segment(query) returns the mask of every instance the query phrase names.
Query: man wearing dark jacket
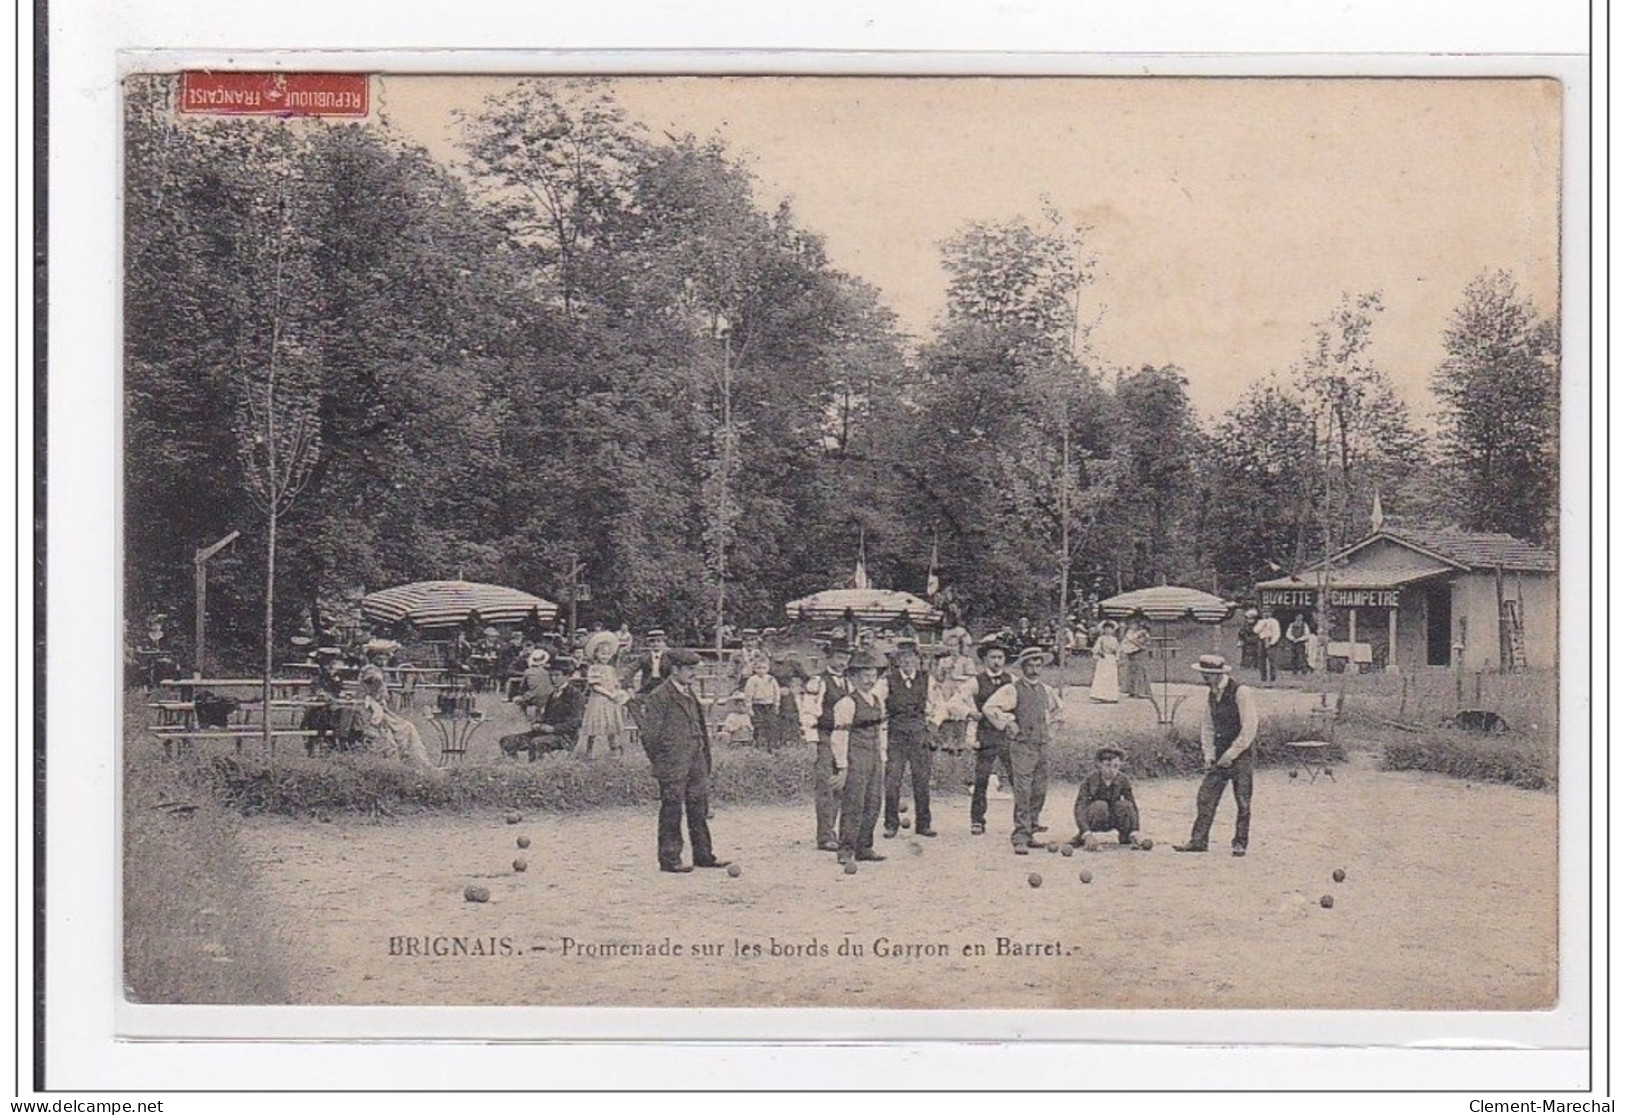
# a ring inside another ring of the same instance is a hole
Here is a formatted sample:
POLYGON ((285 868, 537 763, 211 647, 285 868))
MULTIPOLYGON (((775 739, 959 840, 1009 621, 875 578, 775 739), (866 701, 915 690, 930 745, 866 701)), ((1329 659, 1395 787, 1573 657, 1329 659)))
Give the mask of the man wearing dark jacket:
POLYGON ((695 867, 720 868, 728 865, 715 857, 708 825, 709 764, 707 727, 703 710, 693 684, 693 672, 700 659, 693 652, 680 648, 667 652, 672 673, 644 699, 641 717, 641 739, 660 789, 657 843, 659 869, 669 873, 687 873, 694 869, 682 863, 683 841, 682 824, 686 814, 695 867))

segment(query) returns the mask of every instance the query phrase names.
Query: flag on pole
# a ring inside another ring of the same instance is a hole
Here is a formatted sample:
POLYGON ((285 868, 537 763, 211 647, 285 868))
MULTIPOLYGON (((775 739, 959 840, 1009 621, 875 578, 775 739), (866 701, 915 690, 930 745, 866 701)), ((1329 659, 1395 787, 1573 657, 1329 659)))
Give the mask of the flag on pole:
POLYGON ((859 553, 853 577, 853 587, 859 589, 866 589, 870 587, 868 575, 866 570, 864 536, 860 531, 860 544, 859 553))
POLYGON ((938 547, 937 538, 934 531, 931 556, 926 583, 925 595, 929 599, 935 596, 940 589, 940 582, 938 566, 938 547))

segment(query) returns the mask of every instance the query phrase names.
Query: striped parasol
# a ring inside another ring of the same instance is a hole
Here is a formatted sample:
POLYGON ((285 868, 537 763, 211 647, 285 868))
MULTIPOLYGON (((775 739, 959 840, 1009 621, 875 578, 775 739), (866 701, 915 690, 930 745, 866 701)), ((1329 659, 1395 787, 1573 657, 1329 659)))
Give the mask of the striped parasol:
POLYGON ((943 614, 924 600, 907 592, 866 588, 846 588, 819 592, 786 604, 785 611, 792 620, 822 621, 844 619, 849 611, 852 617, 860 622, 872 624, 885 624, 896 620, 901 613, 907 613, 910 622, 924 626, 940 624, 943 614))
POLYGON ((1236 604, 1197 589, 1165 585, 1131 591, 1107 599, 1098 604, 1102 613, 1114 619, 1141 618, 1156 622, 1172 622, 1191 620, 1205 624, 1223 623, 1235 610, 1236 604))
MULTIPOLYGON (((1210 625, 1221 624, 1232 615, 1238 605, 1206 592, 1188 587, 1162 585, 1124 593, 1102 601, 1099 606, 1102 613, 1116 619, 1143 619, 1163 625, 1165 645, 1167 624, 1189 621, 1210 625)), ((1187 698, 1172 693, 1169 666, 1171 651, 1159 655, 1162 662, 1162 701, 1158 703, 1154 690, 1149 693, 1159 724, 1172 726, 1177 707, 1187 698)))
POLYGON ((513 624, 526 621, 534 611, 542 623, 550 623, 558 613, 558 605, 534 595, 503 586, 462 581, 424 581, 393 587, 369 594, 361 602, 362 615, 375 623, 392 624, 408 621, 420 628, 454 627, 466 622, 471 613, 477 612, 483 624, 513 624))

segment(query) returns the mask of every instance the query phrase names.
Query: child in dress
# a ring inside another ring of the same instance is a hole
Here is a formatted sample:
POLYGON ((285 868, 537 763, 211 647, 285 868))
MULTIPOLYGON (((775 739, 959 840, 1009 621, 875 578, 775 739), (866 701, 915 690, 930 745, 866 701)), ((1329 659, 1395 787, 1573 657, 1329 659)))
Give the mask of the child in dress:
POLYGON ((728 699, 727 712, 722 724, 722 736, 731 746, 749 746, 753 744, 755 737, 753 721, 745 695, 741 691, 728 699))
POLYGON ((601 748, 618 755, 623 747, 627 728, 625 706, 631 694, 621 687, 614 661, 620 651, 620 640, 614 632, 600 631, 590 637, 586 644, 588 698, 577 743, 573 753, 580 757, 591 758, 597 748, 601 748))

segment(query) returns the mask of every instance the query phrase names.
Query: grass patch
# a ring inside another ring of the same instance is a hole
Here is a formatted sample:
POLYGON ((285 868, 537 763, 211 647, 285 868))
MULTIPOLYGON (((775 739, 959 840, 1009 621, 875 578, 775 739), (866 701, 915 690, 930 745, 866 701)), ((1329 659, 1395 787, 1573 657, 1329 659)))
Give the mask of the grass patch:
POLYGON ((1390 737, 1384 741, 1381 751, 1381 769, 1396 771, 1412 770, 1436 772, 1462 779, 1509 784, 1523 789, 1542 790, 1556 786, 1555 752, 1543 739, 1519 733, 1488 737, 1441 729, 1430 733, 1390 737))
MULTIPOLYGON (((304 816, 344 813, 386 816, 415 811, 464 811, 477 808, 524 809, 564 813, 619 806, 650 806, 658 802, 658 789, 642 753, 584 761, 556 752, 535 762, 500 760, 457 764, 438 774, 363 755, 265 759, 252 753, 221 755, 186 762, 228 808, 241 813, 304 816)), ((1057 782, 1079 781, 1094 768, 1096 749, 1107 742, 1125 748, 1127 773, 1141 779, 1199 774, 1202 766, 1199 742, 1169 734, 1165 729, 1134 732, 1073 731, 1050 746, 1050 777, 1057 782)), ((712 798, 727 804, 773 804, 810 800, 813 791, 812 748, 806 746, 771 752, 747 748, 716 748, 712 776, 712 798)), ((1288 719, 1266 721, 1254 746, 1260 767, 1283 766, 1290 761, 1280 742, 1308 737, 1308 723, 1288 719)), ((939 793, 960 793, 972 767, 972 757, 939 754, 932 779, 939 793)), ((1328 761, 1342 761, 1341 748, 1333 748, 1328 761)))
POLYGON ((154 764, 146 754, 133 759, 129 750, 125 762, 123 841, 123 949, 125 994, 133 1002, 205 1004, 278 1004, 292 1002, 287 975, 273 959, 283 951, 274 947, 274 927, 253 899, 250 870, 237 841, 238 818, 215 799, 188 764, 154 764))

